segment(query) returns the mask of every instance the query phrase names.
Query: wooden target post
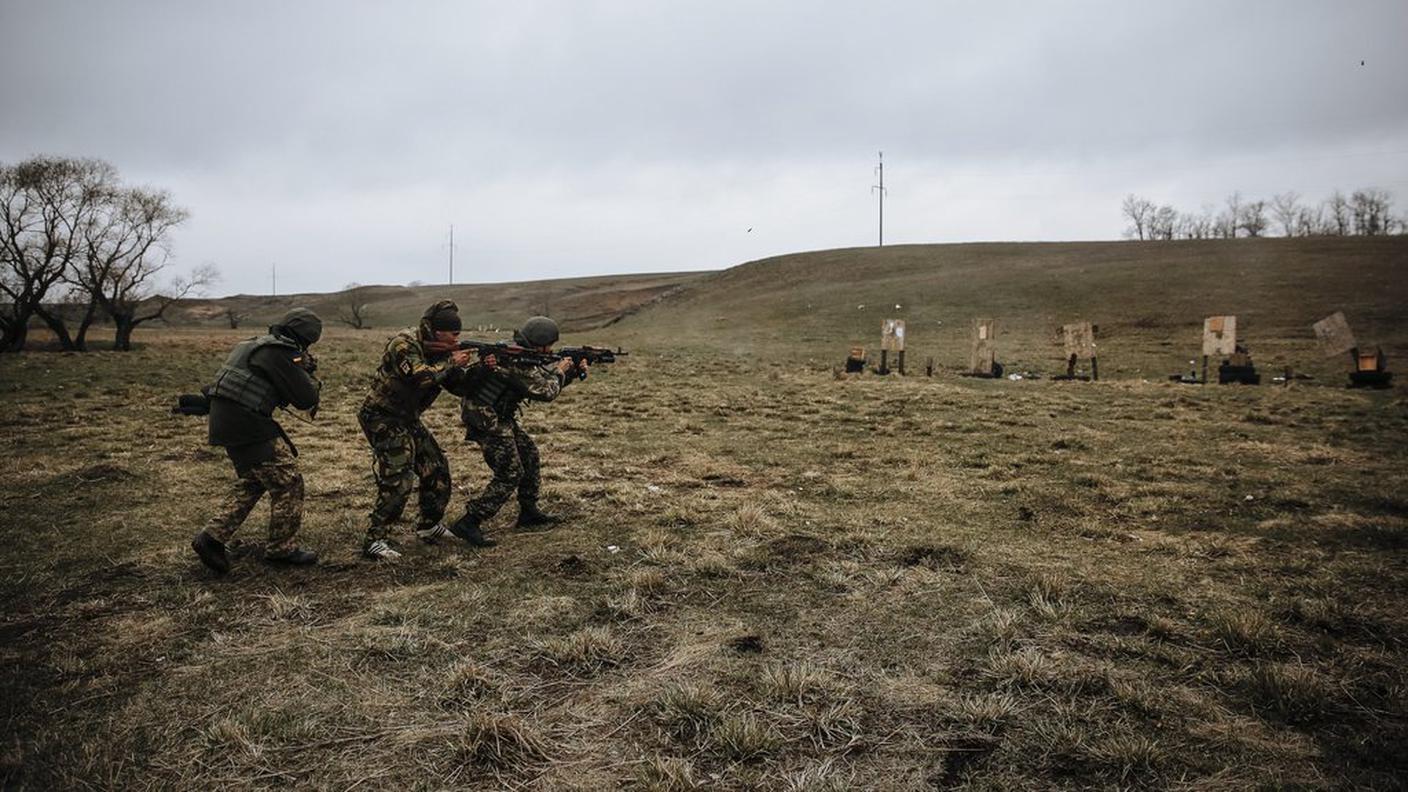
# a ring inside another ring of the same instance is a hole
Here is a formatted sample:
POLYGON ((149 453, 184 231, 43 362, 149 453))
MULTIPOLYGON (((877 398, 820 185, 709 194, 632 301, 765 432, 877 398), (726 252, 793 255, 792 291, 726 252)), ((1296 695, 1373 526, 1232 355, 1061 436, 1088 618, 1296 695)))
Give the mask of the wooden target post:
POLYGON ((1386 369, 1386 360, 1380 347, 1369 351, 1361 350, 1342 312, 1337 312, 1311 326, 1324 355, 1330 357, 1348 354, 1350 359, 1349 376, 1351 387, 1389 387, 1392 375, 1386 369))
POLYGON ((904 362, 905 340, 905 321, 898 319, 884 319, 882 325, 881 356, 879 374, 889 374, 888 361, 890 352, 894 352, 896 356, 896 362, 898 370, 901 375, 905 375, 904 362))
POLYGON ((1087 320, 1063 325, 1061 329, 1062 341, 1067 363, 1066 379, 1075 379, 1075 368, 1079 358, 1088 357, 1091 362, 1091 381, 1098 381, 1098 361, 1096 351, 1095 335, 1096 327, 1087 320))
POLYGON ((1351 370, 1358 369, 1358 345, 1343 313, 1337 312, 1315 323, 1312 327, 1324 357, 1334 357, 1348 353, 1353 363, 1351 370))
POLYGON ((996 366, 994 338, 995 334, 995 321, 991 319, 975 319, 973 325, 973 337, 970 356, 969 374, 974 376, 991 377, 995 376, 996 366))
POLYGON ((1209 316, 1205 320, 1203 333, 1202 384, 1208 383, 1208 362, 1210 357, 1217 356, 1224 357, 1233 355, 1236 351, 1236 337, 1237 321, 1234 315, 1209 316))

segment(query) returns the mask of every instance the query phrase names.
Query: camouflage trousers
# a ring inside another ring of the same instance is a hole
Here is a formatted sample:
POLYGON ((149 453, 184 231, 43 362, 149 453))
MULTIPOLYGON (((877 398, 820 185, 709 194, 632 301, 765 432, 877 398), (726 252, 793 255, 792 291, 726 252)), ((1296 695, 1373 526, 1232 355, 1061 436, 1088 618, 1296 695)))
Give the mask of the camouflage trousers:
POLYGON ((467 503, 466 514, 482 523, 494 516, 515 492, 521 507, 536 507, 540 488, 540 461, 538 449, 532 438, 516 421, 500 423, 501 431, 491 432, 470 432, 466 438, 480 445, 484 459, 493 472, 493 478, 481 493, 467 503))
POLYGON ((281 552, 296 548, 294 537, 300 528, 303 513, 304 481, 298 469, 297 461, 285 442, 274 442, 274 459, 253 465, 241 473, 222 499, 220 512, 207 523, 205 531, 221 543, 227 544, 264 494, 268 492, 271 507, 268 533, 267 552, 281 552))
POLYGON ((388 538, 391 526, 401 515, 412 491, 419 485, 418 505, 420 514, 418 527, 429 527, 439 522, 449 503, 451 492, 451 478, 447 460, 434 438, 419 420, 410 422, 373 411, 363 410, 359 412, 359 421, 373 451, 373 470, 378 490, 376 502, 371 514, 367 540, 372 541, 388 538))

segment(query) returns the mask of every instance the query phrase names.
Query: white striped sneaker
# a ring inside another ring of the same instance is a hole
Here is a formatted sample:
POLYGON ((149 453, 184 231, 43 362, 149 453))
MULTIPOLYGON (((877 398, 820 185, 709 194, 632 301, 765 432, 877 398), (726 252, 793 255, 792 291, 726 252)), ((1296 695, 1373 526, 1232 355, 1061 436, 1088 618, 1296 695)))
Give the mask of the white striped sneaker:
POLYGON ((402 554, 391 547, 387 541, 383 540, 376 540, 366 545, 363 550, 363 556, 371 560, 377 560, 393 562, 400 558, 402 554))
POLYGON ((439 522, 434 525, 426 528, 421 528, 416 530, 416 536, 423 542, 427 544, 436 544, 440 538, 444 537, 449 532, 443 522, 439 522))

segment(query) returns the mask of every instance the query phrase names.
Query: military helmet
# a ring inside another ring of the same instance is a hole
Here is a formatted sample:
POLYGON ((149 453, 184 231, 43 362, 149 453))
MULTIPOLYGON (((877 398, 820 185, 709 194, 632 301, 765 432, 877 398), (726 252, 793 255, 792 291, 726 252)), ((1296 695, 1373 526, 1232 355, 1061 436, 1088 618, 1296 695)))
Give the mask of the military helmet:
POLYGON ((302 307, 298 307, 290 310, 273 325, 269 328, 271 335, 279 335, 288 336, 299 342, 305 348, 317 342, 320 338, 323 326, 320 317, 310 309, 302 307))
POLYGON ((551 318, 544 316, 533 316, 528 319, 519 330, 515 332, 515 337, 519 344, 536 347, 548 347, 556 343, 559 338, 559 329, 557 323, 551 318))

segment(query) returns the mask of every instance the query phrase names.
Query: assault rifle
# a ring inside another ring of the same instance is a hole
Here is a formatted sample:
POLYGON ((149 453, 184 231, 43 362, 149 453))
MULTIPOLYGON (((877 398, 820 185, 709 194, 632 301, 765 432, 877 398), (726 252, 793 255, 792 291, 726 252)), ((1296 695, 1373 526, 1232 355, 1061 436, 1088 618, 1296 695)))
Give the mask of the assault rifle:
MULTIPOLYGON (((628 352, 620 349, 612 350, 606 347, 586 346, 561 347, 555 350, 546 352, 507 342, 495 342, 466 340, 458 342, 458 349, 473 349, 481 360, 491 355, 504 365, 531 366, 553 365, 565 358, 574 362, 585 360, 592 366, 615 363, 617 358, 627 356, 628 352)), ((582 380, 587 378, 587 370, 575 367, 570 375, 582 380)))

